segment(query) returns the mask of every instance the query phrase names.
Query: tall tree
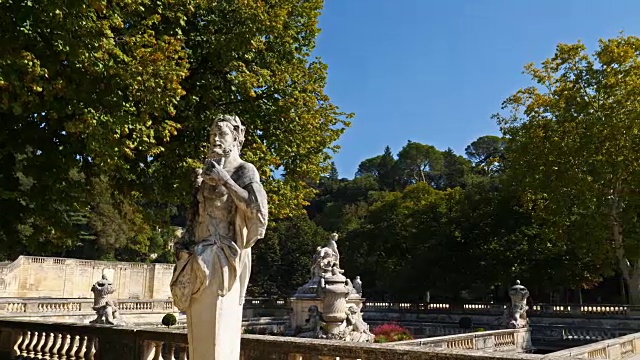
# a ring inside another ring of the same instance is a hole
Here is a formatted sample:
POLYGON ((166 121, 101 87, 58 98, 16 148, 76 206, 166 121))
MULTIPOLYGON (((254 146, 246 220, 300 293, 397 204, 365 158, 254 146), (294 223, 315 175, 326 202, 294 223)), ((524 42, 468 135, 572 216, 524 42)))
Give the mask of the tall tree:
POLYGON ((442 153, 433 146, 411 141, 408 141, 398 154, 398 159, 396 163, 397 173, 401 176, 403 185, 408 185, 420 182, 424 182, 434 186, 436 185, 436 178, 442 170, 443 160, 442 153))
POLYGON ((132 192, 123 184, 141 168, 138 159, 146 159, 162 150, 158 143, 167 139, 178 127, 171 119, 179 99, 185 92, 179 82, 187 75, 185 40, 179 29, 181 21, 192 15, 190 1, 178 1, 150 6, 144 1, 127 1, 116 5, 105 1, 78 3, 42 0, 35 2, 5 1, 0 4, 0 126, 0 208, 12 210, 0 222, 0 242, 14 248, 8 253, 13 256, 20 251, 33 254, 61 254, 77 245, 76 214, 89 206, 90 178, 101 176, 120 178, 113 184, 124 185, 111 189, 128 197, 132 192))
POLYGON ((503 132, 509 139, 507 146, 508 171, 515 181, 521 182, 529 191, 531 203, 544 220, 545 227, 557 234, 562 234, 562 242, 554 244, 581 250, 577 254, 591 256, 613 252, 629 289, 630 301, 636 304, 640 303, 640 269, 638 207, 640 200, 640 154, 637 150, 640 143, 640 56, 640 37, 622 36, 601 41, 593 55, 587 54, 584 44, 559 44, 553 57, 544 61, 539 68, 530 63, 525 68, 535 85, 520 90, 506 100, 502 108, 510 110, 507 115, 496 115, 503 132))
POLYGON ((465 179, 471 172, 472 167, 469 161, 463 157, 456 154, 450 147, 446 150, 441 152, 442 156, 442 169, 436 177, 436 188, 441 190, 458 187, 465 187, 466 183, 465 179))
POLYGON ((164 180, 149 190, 156 194, 174 196, 170 201, 182 201, 190 185, 190 172, 204 153, 210 121, 218 113, 231 113, 239 115, 247 127, 246 141, 243 147, 243 158, 255 164, 264 180, 265 188, 269 194, 270 214, 274 217, 285 217, 301 210, 313 193, 312 184, 329 171, 331 154, 339 148, 334 143, 343 132, 351 115, 340 112, 324 92, 327 75, 327 65, 317 58, 310 58, 319 31, 318 18, 323 6, 323 0, 278 0, 271 2, 241 1, 197 2, 194 6, 194 15, 185 20, 186 47, 190 49, 189 58, 190 73, 183 83, 186 94, 180 102, 175 119, 180 126, 177 136, 164 146, 165 151, 153 160, 157 178, 164 180), (283 177, 275 178, 274 171, 285 173, 283 177))
POLYGON ((484 175, 492 174, 500 171, 500 165, 504 158, 504 154, 505 140, 501 137, 490 135, 484 135, 475 140, 465 148, 465 152, 468 157, 480 171, 484 175))
POLYGON ((386 146, 384 150, 383 154, 363 160, 359 165, 355 175, 357 177, 372 175, 377 179, 381 189, 392 191, 396 188, 397 177, 395 164, 396 160, 389 146, 386 146))
MULTIPOLYGON (((134 0, 117 3, 99 0, 88 3, 62 3, 50 0, 28 2, 8 0, 0 4, 0 148, 0 207, 13 210, 0 221, 0 239, 14 240, 12 253, 59 254, 78 245, 78 230, 88 222, 73 215, 90 208, 89 190, 92 178, 103 178, 124 204, 136 207, 135 214, 142 214, 144 205, 160 210, 144 220, 166 225, 166 209, 189 200, 192 170, 205 154, 211 120, 219 113, 239 114, 248 128, 242 156, 257 165, 269 194, 271 215, 277 217, 299 212, 314 191, 310 185, 330 169, 330 157, 351 115, 340 112, 325 93, 327 66, 319 59, 310 58, 318 31, 317 22, 323 0, 278 0, 271 2, 237 1, 200 2, 189 0, 153 3, 134 0), (277 170, 287 175, 277 179, 272 173, 277 170)), ((115 206, 113 210, 126 217, 125 206, 115 206)))

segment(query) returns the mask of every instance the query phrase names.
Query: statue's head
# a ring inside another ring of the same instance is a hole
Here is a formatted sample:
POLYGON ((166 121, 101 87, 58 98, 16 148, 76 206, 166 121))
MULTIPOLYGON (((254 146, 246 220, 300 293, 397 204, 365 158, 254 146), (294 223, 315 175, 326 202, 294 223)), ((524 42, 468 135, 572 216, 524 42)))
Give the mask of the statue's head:
POLYGON ((339 236, 338 235, 337 233, 333 233, 330 235, 330 239, 333 241, 337 241, 339 236))
POLYGON ((360 276, 356 276, 355 279, 356 280, 360 280, 360 276))
POLYGON ((308 309, 308 313, 311 314, 317 314, 319 310, 317 306, 315 305, 311 305, 308 309))
POLYGON ((348 308, 349 313, 353 315, 357 314, 358 312, 358 308, 354 305, 350 305, 348 308))
POLYGON ((107 274, 105 274, 103 273, 101 277, 102 280, 108 281, 108 279, 107 274))
POLYGON ((220 115, 214 119, 214 121, 210 129, 209 146, 210 144, 209 156, 214 158, 225 157, 229 157, 234 151, 239 154, 245 139, 245 128, 238 117, 233 115, 220 115))

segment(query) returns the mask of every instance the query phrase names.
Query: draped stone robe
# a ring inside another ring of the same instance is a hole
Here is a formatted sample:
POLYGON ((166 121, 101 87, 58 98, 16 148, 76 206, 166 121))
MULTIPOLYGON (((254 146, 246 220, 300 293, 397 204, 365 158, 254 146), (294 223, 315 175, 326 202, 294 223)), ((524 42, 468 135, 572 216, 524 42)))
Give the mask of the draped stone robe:
POLYGON ((235 200, 223 186, 202 181, 197 195, 198 203, 198 213, 193 223, 195 238, 197 245, 192 253, 187 257, 178 261, 171 284, 171 290, 176 306, 187 314, 189 353, 189 360, 230 360, 239 359, 243 304, 251 269, 251 247, 256 241, 264 236, 267 224, 267 196, 260 182, 258 173, 254 166, 243 161, 230 175, 233 180, 248 193, 249 204, 235 200))

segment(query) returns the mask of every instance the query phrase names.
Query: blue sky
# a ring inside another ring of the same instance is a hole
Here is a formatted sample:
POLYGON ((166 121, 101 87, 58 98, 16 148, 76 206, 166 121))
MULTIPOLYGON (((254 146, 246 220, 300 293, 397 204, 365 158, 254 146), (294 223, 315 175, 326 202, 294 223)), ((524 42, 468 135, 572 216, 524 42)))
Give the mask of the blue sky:
POLYGON ((531 84, 521 70, 527 62, 539 62, 553 55, 557 42, 571 43, 582 40, 591 52, 596 48, 598 39, 614 37, 622 30, 628 35, 640 35, 640 0, 538 0, 534 1, 514 0, 327 0, 319 23, 322 30, 315 53, 329 65, 327 93, 342 110, 356 114, 351 126, 337 143, 343 148, 334 158, 341 177, 352 178, 360 161, 381 153, 387 144, 396 153, 410 140, 434 145, 441 150, 451 147, 456 153, 464 155, 464 148, 475 139, 485 134, 499 134, 499 129, 490 116, 500 110, 501 102, 519 88, 531 84))

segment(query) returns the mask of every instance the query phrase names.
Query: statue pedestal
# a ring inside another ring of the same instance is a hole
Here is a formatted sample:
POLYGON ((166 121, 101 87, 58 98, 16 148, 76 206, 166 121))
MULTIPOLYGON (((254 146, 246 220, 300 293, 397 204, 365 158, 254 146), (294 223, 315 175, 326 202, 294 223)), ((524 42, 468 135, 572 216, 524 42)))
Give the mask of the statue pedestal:
POLYGON ((309 307, 313 305, 317 306, 320 311, 323 312, 323 299, 319 297, 299 297, 295 296, 292 298, 290 298, 290 302, 292 310, 290 317, 290 324, 291 328, 296 328, 296 327, 304 325, 306 320, 308 316, 308 311, 309 307))

